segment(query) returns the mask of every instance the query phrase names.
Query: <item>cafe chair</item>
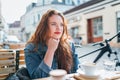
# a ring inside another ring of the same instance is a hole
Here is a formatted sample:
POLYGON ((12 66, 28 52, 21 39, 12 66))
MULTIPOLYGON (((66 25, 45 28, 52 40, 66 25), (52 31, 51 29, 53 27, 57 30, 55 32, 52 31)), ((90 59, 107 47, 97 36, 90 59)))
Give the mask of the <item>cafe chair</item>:
POLYGON ((19 57, 17 53, 12 50, 0 50, 0 80, 3 80, 8 76, 15 73, 17 71, 18 67, 18 64, 17 66, 18 62, 18 57, 19 57))
POLYGON ((16 73, 16 74, 19 78, 21 80, 31 80, 27 69, 24 67, 20 68, 16 73))
POLYGON ((15 73, 7 77, 5 80, 33 80, 31 79, 30 78, 28 71, 25 67, 20 68, 16 73, 15 73))

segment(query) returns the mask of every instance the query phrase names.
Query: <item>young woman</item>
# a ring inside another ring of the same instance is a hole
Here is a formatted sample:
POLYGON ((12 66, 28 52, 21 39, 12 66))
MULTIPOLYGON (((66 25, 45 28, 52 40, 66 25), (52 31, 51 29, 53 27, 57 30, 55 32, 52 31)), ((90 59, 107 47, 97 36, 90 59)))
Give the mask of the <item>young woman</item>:
POLYGON ((75 49, 73 43, 70 43, 68 39, 69 34, 68 36, 67 27, 63 15, 55 10, 48 10, 42 17, 40 23, 39 23, 35 32, 31 38, 28 41, 24 50, 25 54, 25 58, 26 66, 28 70, 30 77, 33 79, 45 77, 47 77, 49 76, 49 72, 54 69, 63 69, 67 71, 67 73, 74 73, 78 69, 79 59, 78 61, 78 56, 75 52, 75 49))

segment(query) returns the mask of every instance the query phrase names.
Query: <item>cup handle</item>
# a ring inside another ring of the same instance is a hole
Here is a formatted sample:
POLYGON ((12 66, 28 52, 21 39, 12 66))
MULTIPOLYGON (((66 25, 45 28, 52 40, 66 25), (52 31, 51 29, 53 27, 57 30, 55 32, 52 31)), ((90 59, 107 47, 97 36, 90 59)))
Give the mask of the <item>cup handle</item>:
POLYGON ((81 68, 81 64, 80 65, 79 63, 78 68, 81 68))
POLYGON ((80 63, 78 66, 79 70, 80 68, 83 72, 83 69, 80 63))

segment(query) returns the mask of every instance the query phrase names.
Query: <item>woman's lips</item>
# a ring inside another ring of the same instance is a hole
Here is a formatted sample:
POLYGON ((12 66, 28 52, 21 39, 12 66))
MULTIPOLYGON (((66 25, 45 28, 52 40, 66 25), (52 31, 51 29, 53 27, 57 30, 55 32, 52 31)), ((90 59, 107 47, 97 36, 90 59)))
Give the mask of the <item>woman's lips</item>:
POLYGON ((62 32, 53 32, 56 34, 60 34, 62 32))

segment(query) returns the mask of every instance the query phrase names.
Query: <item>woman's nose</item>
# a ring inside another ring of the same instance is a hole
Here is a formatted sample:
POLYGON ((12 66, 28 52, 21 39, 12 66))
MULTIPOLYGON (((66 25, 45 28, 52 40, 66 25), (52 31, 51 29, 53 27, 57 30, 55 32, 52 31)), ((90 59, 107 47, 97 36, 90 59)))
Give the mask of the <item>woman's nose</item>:
POLYGON ((60 29, 62 27, 59 25, 57 25, 57 29, 60 29))

